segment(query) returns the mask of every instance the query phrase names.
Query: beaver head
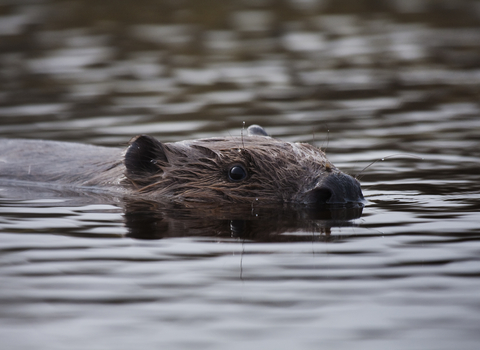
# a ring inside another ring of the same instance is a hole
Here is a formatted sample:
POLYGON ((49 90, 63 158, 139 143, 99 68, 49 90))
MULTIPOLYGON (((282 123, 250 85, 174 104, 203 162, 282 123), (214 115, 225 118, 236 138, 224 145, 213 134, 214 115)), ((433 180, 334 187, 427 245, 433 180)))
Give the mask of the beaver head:
POLYGON ((364 201, 359 182, 352 177, 341 172, 327 160, 324 152, 309 144, 286 142, 269 137, 263 128, 253 125, 248 128, 248 134, 243 137, 212 138, 172 143, 162 143, 149 136, 141 135, 132 139, 124 157, 125 169, 125 181, 140 192, 156 200, 174 202, 259 203, 292 203, 312 205, 336 203, 359 202, 364 201))

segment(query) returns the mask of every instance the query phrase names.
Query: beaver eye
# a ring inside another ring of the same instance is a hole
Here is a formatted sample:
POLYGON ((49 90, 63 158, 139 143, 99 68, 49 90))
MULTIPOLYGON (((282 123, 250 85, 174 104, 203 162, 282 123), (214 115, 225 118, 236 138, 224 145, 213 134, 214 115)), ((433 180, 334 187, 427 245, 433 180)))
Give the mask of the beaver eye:
POLYGON ((233 181, 239 181, 243 180, 247 177, 247 173, 243 166, 239 165, 234 165, 229 169, 228 174, 229 179, 233 181))

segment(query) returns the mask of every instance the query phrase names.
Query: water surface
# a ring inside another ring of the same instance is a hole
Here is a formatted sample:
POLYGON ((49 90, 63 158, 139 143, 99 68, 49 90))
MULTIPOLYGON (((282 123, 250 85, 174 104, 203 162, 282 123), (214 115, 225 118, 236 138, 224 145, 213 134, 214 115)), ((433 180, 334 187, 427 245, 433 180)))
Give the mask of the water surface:
POLYGON ((44 1, 3 2, 0 6, 0 137, 73 141, 124 148, 133 135, 147 133, 165 142, 198 137, 241 135, 243 123, 263 125, 271 135, 289 141, 309 142, 325 149, 330 160, 343 171, 360 177, 367 202, 362 210, 328 210, 320 212, 270 211, 267 207, 244 211, 224 207, 226 212, 186 210, 161 210, 153 203, 133 202, 100 193, 84 193, 57 188, 0 184, 0 334, 7 349, 124 349, 137 348, 216 349, 235 348, 290 349, 473 349, 478 346, 480 317, 480 117, 480 1, 233 1, 183 2, 155 1, 44 1))

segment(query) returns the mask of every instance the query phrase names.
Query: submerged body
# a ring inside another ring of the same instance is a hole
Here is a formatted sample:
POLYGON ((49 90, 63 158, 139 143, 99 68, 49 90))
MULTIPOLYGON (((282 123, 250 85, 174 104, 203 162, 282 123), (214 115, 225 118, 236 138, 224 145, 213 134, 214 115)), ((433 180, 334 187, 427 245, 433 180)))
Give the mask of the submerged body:
POLYGON ((269 137, 263 128, 252 125, 248 130, 248 134, 242 137, 214 138, 168 143, 162 143, 151 137, 143 135, 133 138, 127 150, 63 142, 7 139, 0 140, 0 179, 50 183, 75 187, 99 187, 124 194, 147 198, 155 201, 181 203, 190 202, 223 203, 291 203, 313 205, 337 203, 362 202, 363 196, 358 181, 352 177, 343 173, 330 163, 321 150, 308 144, 286 142, 269 137))

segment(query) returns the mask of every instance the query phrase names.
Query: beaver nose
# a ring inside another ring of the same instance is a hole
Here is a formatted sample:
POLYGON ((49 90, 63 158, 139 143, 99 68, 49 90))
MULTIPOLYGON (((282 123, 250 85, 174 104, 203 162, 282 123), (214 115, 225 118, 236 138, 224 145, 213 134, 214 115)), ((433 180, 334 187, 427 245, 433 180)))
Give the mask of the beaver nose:
POLYGON ((315 188, 307 193, 305 203, 310 205, 331 204, 339 204, 351 202, 360 202, 365 201, 361 190, 360 183, 354 178, 343 173, 330 174, 331 175, 319 182, 315 188))

